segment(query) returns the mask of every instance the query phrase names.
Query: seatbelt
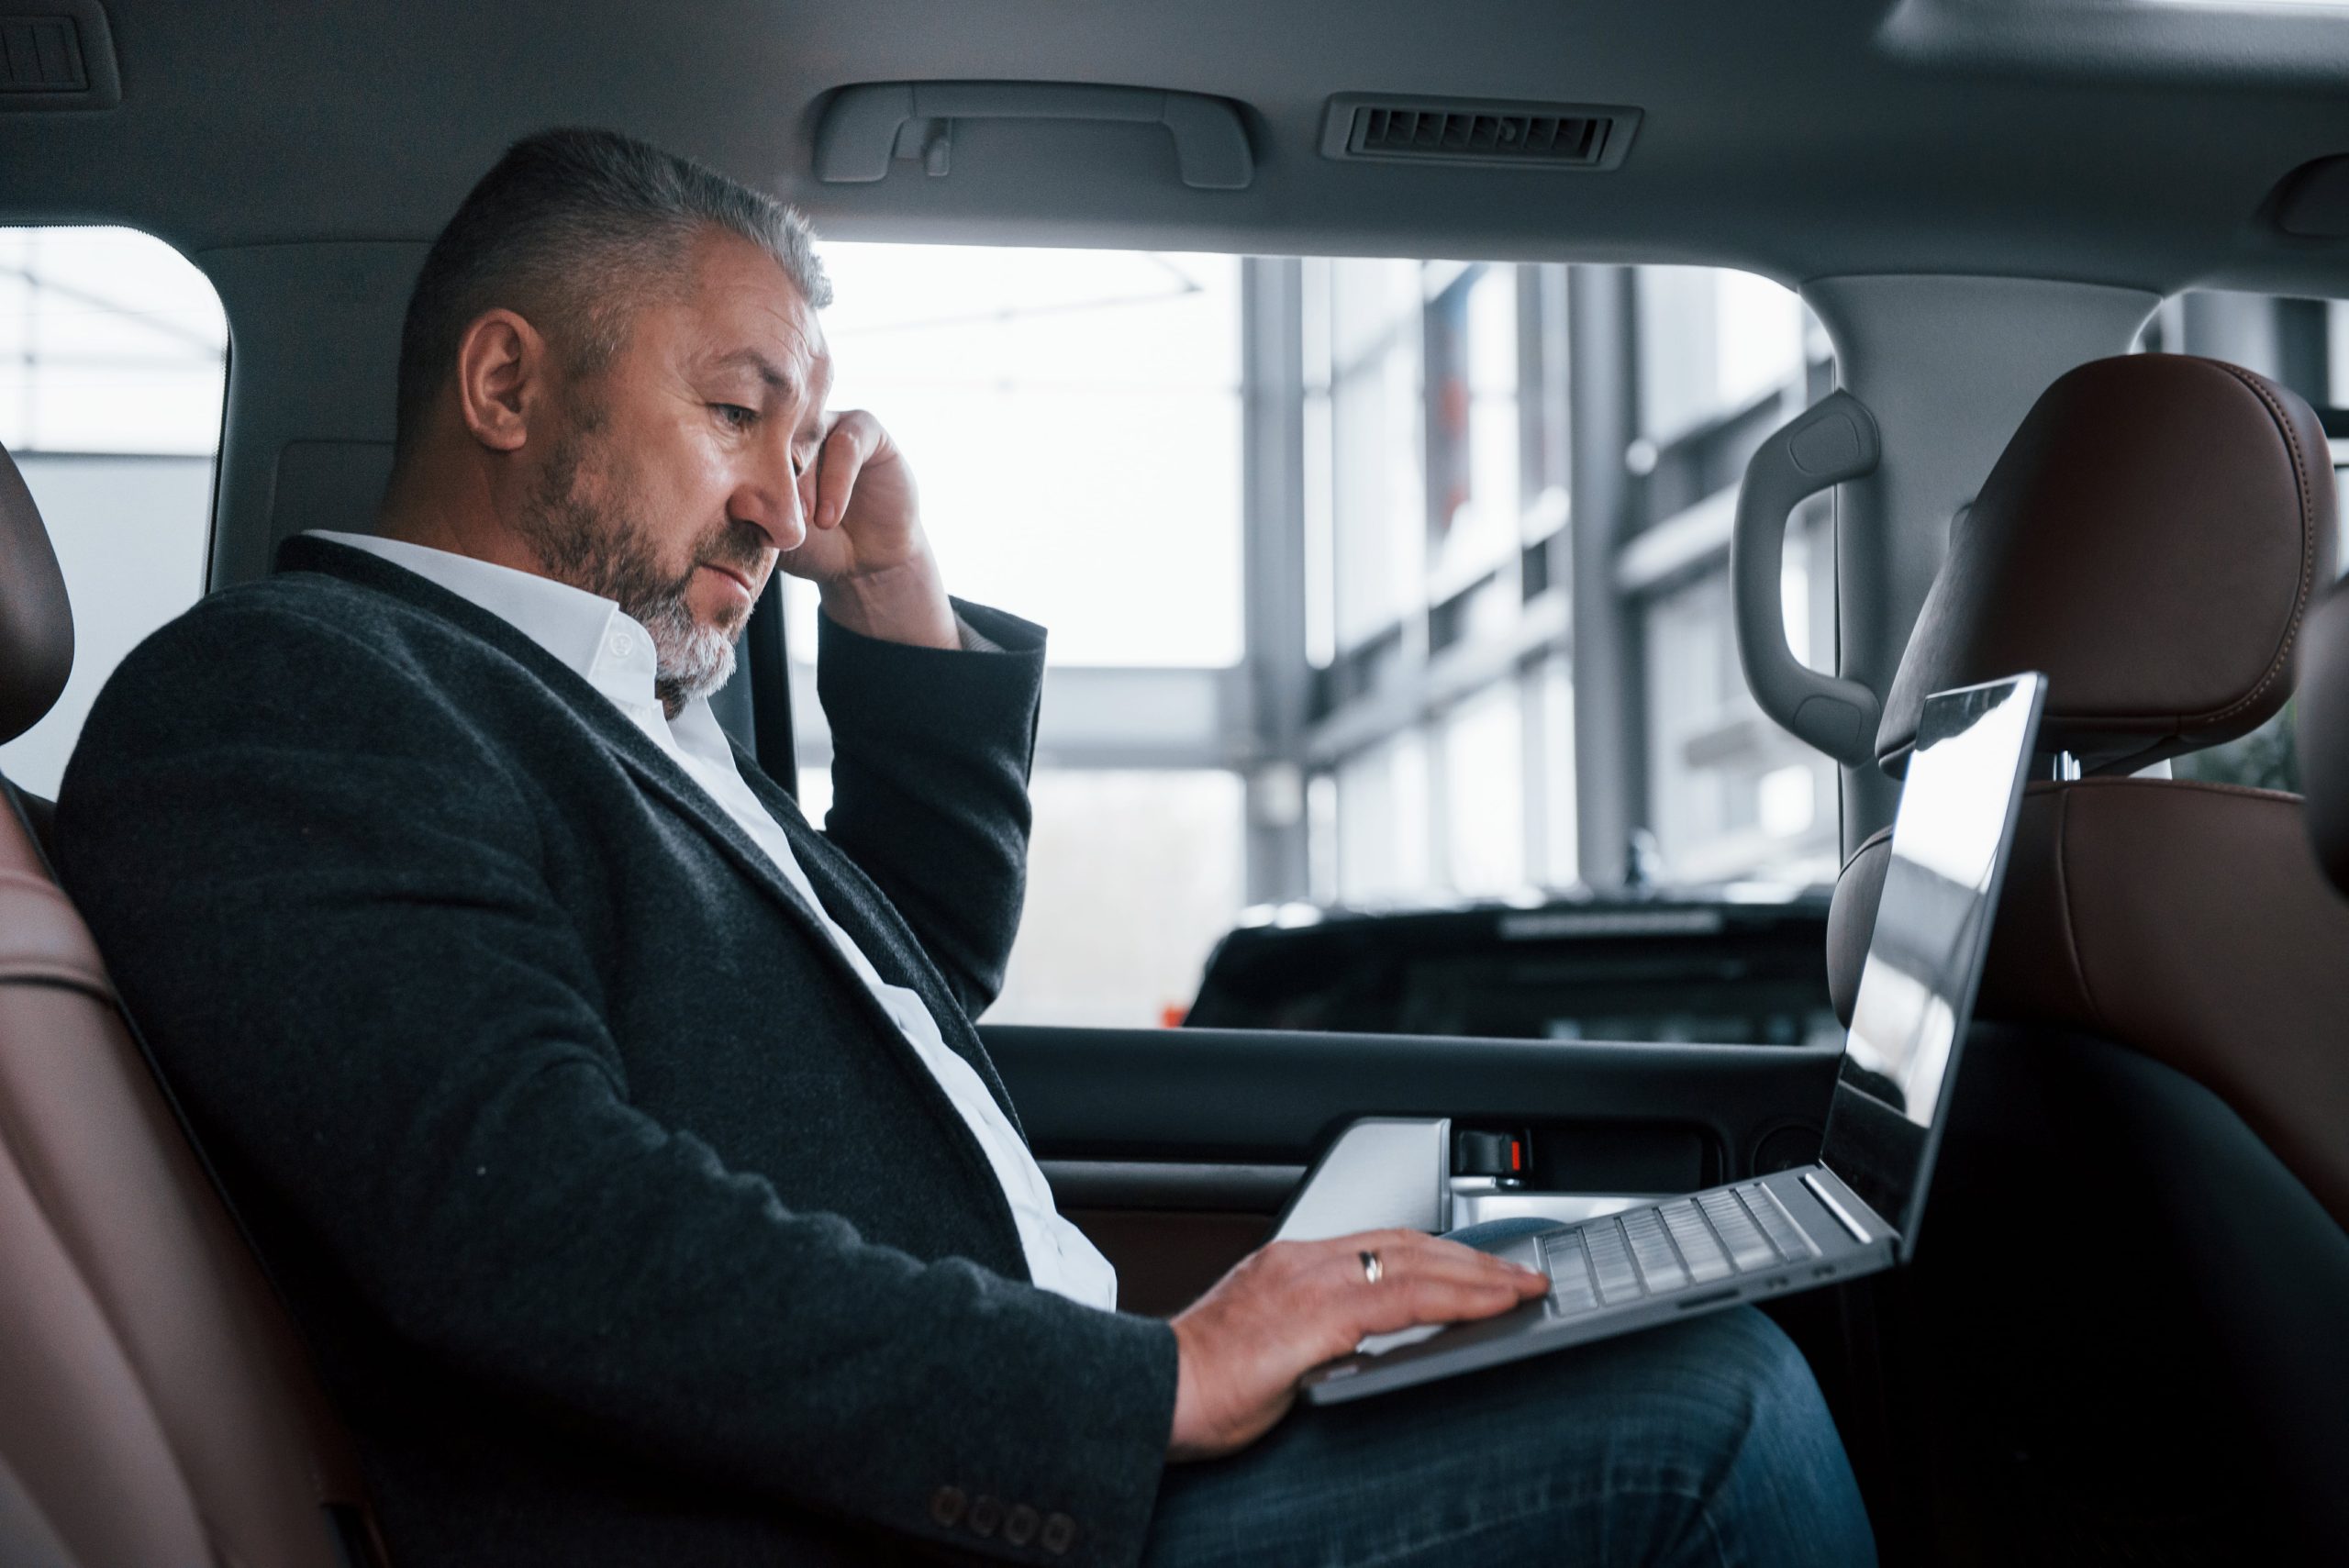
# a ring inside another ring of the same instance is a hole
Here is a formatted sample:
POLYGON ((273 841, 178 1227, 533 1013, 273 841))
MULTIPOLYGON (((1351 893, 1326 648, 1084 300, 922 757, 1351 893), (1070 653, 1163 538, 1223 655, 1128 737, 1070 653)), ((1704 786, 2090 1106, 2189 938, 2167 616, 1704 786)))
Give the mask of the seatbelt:
POLYGON ((796 800, 798 784, 784 605, 784 573, 775 571, 755 606, 743 637, 749 673, 752 734, 751 749, 761 769, 796 800))

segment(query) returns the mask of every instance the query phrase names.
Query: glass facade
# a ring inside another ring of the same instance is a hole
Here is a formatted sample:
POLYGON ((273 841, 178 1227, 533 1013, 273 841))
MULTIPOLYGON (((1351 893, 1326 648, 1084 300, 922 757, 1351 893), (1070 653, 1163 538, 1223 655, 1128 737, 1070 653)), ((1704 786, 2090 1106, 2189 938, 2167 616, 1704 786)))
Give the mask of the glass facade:
MULTIPOLYGON (((1333 259, 1301 263, 1310 656, 1323 667, 1316 760, 1335 778, 1315 895, 1352 903, 1518 896, 1576 883, 1580 870, 1570 594, 1575 461, 1622 464, 1630 478, 1616 514, 1586 520, 1618 542, 1616 580, 1636 651, 1636 723, 1609 743, 1640 751, 1639 864, 1671 883, 1822 880, 1836 869, 1832 768, 1765 720, 1743 689, 1730 622, 1725 564, 1735 484, 1754 444, 1831 383, 1824 338, 1795 295, 1764 278, 1679 266, 1630 270, 1628 318, 1576 322, 1567 267, 1333 259), (1572 359, 1578 330, 1611 338, 1628 374, 1586 394, 1622 402, 1627 450, 1577 452, 1572 359)), ((1791 530, 1785 581, 1789 635, 1799 656, 1825 658, 1833 644, 1831 545, 1823 511, 1791 530)))

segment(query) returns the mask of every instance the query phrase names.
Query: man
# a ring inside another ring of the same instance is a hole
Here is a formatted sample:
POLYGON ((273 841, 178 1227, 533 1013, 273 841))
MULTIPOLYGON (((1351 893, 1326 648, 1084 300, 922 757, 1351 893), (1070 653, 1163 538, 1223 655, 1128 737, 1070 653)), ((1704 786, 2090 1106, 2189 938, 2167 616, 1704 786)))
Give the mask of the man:
MULTIPOLYGON (((1279 1427, 1297 1375, 1374 1331, 1497 1313, 1542 1291, 1543 1280, 1456 1242, 1397 1232, 1260 1252, 1172 1324, 1115 1313, 1113 1272, 1055 1209, 971 1022, 996 991, 1020 902, 1041 631, 944 594, 906 461, 869 414, 827 414, 826 283, 796 215, 704 170, 613 135, 559 131, 519 143, 467 198, 422 267, 402 339, 395 469, 375 537, 303 535, 273 578, 211 597, 128 659, 95 708, 60 802, 61 866, 287 1295, 356 1438, 396 1565, 870 1562, 907 1550, 1071 1563, 1442 1561, 1508 1549, 1523 1561, 1865 1561, 1870 1550, 1848 1470, 1798 1356, 1752 1313, 1279 1427), (821 588, 820 691, 836 738, 835 803, 823 833, 716 728, 707 705, 753 602, 777 563, 821 588)), ((1008 482, 1049 461, 1013 443, 1008 482)))

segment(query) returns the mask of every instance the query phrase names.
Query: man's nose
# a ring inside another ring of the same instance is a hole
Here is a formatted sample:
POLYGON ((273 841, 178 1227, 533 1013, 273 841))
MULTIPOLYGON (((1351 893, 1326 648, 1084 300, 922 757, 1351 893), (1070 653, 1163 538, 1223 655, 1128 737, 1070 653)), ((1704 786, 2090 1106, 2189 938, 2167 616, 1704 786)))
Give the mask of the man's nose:
POLYGON ((763 464, 761 473, 748 479, 738 493, 733 516, 762 529, 773 548, 786 551, 796 548, 807 538, 806 500, 800 477, 793 473, 789 452, 785 450, 778 465, 763 464))

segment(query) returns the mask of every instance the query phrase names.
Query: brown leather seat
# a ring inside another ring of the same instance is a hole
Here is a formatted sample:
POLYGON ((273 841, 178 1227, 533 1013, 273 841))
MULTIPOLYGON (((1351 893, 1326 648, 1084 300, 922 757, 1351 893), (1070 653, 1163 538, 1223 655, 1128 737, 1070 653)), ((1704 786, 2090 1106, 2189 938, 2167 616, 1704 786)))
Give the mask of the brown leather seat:
MULTIPOLYGON (((11 786, 0 818, 0 1562, 10 1568, 346 1568, 383 1561, 345 1440, 323 1403, 295 1333, 176 1121, 121 1013, 88 930, 50 876, 11 786)), ((13 462, 0 450, 0 739, 13 738, 48 711, 72 662, 72 634, 61 579, 39 517, 13 462)))
POLYGON ((2349 587, 2338 587, 2324 597, 2309 615, 2300 665, 2299 695, 2296 729, 2310 840, 2321 870, 2338 891, 2349 895, 2349 587))
MULTIPOLYGON (((1976 1479, 1987 1499, 2090 1550, 2194 1554, 2201 1530, 2219 1562, 2276 1552, 2349 1551, 2349 911, 2309 856, 2298 795, 2129 774, 2155 762, 2246 734, 2283 706, 2306 614, 2338 566, 2333 473, 2322 428, 2300 398, 2242 368, 2176 355, 2098 361, 2063 376, 2033 406, 1957 532, 1887 699, 1877 755, 1899 772, 1926 693, 2035 667, 2051 678, 2042 749, 2068 755, 2083 776, 2029 789, 1916 1275, 1905 1283, 1916 1415, 2031 1460, 1976 1479)), ((1830 985, 1847 1018, 1888 855, 1883 835, 1863 845, 1840 879, 1830 920, 1830 985)))

